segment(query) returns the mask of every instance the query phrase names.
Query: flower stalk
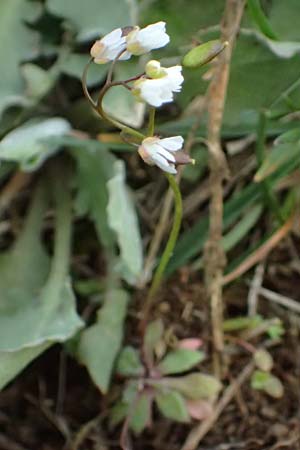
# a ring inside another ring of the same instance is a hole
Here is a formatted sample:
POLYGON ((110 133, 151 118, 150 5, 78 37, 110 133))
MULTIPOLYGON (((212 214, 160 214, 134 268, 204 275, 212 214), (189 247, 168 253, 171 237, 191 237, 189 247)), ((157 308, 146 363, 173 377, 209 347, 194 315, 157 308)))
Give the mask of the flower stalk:
POLYGON ((169 37, 165 31, 165 22, 159 22, 142 29, 135 27, 127 27, 115 30, 94 43, 91 49, 91 57, 84 70, 82 80, 83 91, 88 101, 99 116, 121 131, 121 135, 130 136, 134 139, 133 145, 138 145, 138 153, 147 164, 157 166, 164 172, 174 196, 175 204, 173 225, 165 248, 153 278, 144 307, 143 324, 147 323, 149 313, 156 294, 161 284, 164 273, 173 252, 180 230, 182 218, 182 200, 180 190, 175 177, 177 164, 188 164, 193 161, 182 151, 183 139, 180 135, 161 139, 154 135, 155 127, 155 118, 156 108, 173 100, 174 93, 179 92, 183 81, 182 70, 181 66, 165 68, 161 66, 160 62, 153 60, 146 63, 145 72, 129 79, 120 81, 113 81, 113 71, 117 61, 129 59, 133 55, 139 55, 164 46, 169 42, 169 37), (107 92, 114 86, 122 86, 130 90, 137 100, 150 104, 148 130, 146 135, 114 118, 107 114, 103 107, 103 100, 107 92), (107 62, 111 62, 106 81, 100 92, 97 102, 94 101, 87 87, 87 73, 92 61, 98 64, 103 64, 107 62), (134 86, 129 86, 132 81, 134 86))

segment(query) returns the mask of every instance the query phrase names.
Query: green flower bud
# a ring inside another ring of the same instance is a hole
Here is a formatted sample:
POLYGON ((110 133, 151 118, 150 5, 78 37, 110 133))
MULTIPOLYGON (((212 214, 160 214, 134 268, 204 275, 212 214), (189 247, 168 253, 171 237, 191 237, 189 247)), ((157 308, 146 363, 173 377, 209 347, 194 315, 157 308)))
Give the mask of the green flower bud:
POLYGON ((182 64, 188 68, 195 68, 200 67, 205 64, 209 62, 213 59, 220 53, 221 53, 228 44, 228 42, 222 42, 219 40, 211 40, 192 49, 184 56, 182 64))

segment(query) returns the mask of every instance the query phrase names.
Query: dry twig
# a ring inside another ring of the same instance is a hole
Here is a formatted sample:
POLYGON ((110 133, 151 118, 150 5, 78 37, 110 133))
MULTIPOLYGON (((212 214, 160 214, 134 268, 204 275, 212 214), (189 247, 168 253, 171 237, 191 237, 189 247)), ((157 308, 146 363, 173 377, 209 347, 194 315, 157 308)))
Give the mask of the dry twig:
POLYGON ((210 179, 210 189, 211 193, 210 208, 210 221, 209 238, 205 246, 204 256, 205 262, 205 279, 207 291, 211 304, 211 316, 212 322, 214 347, 218 352, 222 351, 224 343, 223 343, 222 320, 223 313, 222 308, 222 287, 223 271, 226 262, 225 255, 221 242, 222 236, 223 208, 223 181, 228 173, 227 163, 221 145, 221 128, 229 75, 230 63, 233 47, 243 13, 245 2, 244 0, 227 0, 222 21, 222 42, 228 41, 228 45, 220 55, 215 70, 214 76, 210 84, 207 101, 208 101, 208 127, 207 136, 209 155, 210 179))
POLYGON ((248 257, 235 269, 224 277, 222 283, 224 285, 234 280, 243 274, 252 267, 256 264, 264 259, 273 248, 277 246, 280 241, 290 232, 293 226, 294 218, 293 216, 287 220, 282 227, 281 227, 262 245, 254 252, 248 257))
POLYGON ((250 316, 254 316, 257 312, 257 306, 259 293, 259 289, 261 288, 263 281, 264 274, 265 270, 265 266, 264 262, 262 262, 256 267, 254 276, 249 290, 247 302, 248 304, 248 315, 250 316))

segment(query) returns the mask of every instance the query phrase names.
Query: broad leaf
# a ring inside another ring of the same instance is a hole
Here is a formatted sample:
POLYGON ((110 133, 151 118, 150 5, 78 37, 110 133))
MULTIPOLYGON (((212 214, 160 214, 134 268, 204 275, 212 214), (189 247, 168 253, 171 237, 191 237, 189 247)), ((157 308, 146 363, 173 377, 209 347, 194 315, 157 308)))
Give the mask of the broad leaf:
POLYGON ((144 368, 141 362, 140 357, 138 351, 134 348, 130 346, 126 346, 122 350, 118 359, 116 370, 119 374, 126 376, 136 376, 144 374, 144 368))
POLYGON ((107 182, 113 174, 113 165, 115 161, 114 156, 102 145, 102 149, 100 144, 94 141, 89 142, 96 148, 90 148, 88 143, 78 139, 76 143, 82 147, 73 150, 72 154, 75 158, 77 162, 77 172, 76 181, 77 185, 76 210, 79 215, 88 214, 93 221, 100 241, 107 248, 112 248, 115 240, 113 233, 108 224, 107 210, 108 196, 107 182))
POLYGON ((109 386, 114 364, 121 347, 123 336, 123 325, 127 309, 128 300, 128 296, 125 291, 118 289, 113 289, 107 295, 103 307, 99 309, 97 320, 95 324, 87 328, 81 335, 78 353, 79 358, 86 366, 94 382, 103 393, 107 393, 109 386))
POLYGON ((70 125, 65 119, 59 118, 52 118, 39 121, 30 121, 7 134, 0 142, 0 160, 2 159, 19 163, 22 169, 28 171, 36 170, 53 152, 57 151, 58 147, 59 146, 51 144, 46 140, 52 137, 63 135, 70 131, 70 125))
POLYGON ((0 351, 0 389, 2 389, 13 379, 32 361, 36 358, 48 348, 53 344, 50 343, 46 343, 33 347, 25 348, 21 350, 12 352, 4 352, 0 351))
POLYGON ((26 221, 24 229, 12 250, 0 256, 0 287, 1 291, 0 312, 0 365, 5 363, 5 369, 0 370, 0 386, 4 386, 8 382, 31 361, 54 342, 62 342, 73 336, 84 325, 75 310, 75 299, 67 277, 68 268, 71 224, 71 215, 70 198, 67 193, 62 190, 62 186, 57 181, 53 189, 56 193, 57 214, 54 255, 51 265, 38 237, 45 208, 44 189, 38 188, 31 210, 26 221))
POLYGON ((69 282, 68 274, 71 221, 70 205, 65 193, 57 187, 62 203, 58 204, 54 255, 49 268, 49 260, 38 238, 44 209, 43 190, 38 190, 37 195, 23 231, 12 250, 0 257, 0 287, 1 291, 0 314, 0 351, 17 351, 21 349, 36 346, 49 341, 62 342, 71 337, 83 324, 75 309, 75 298, 69 282))
POLYGON ((155 400, 159 410, 165 417, 179 422, 189 422, 190 418, 185 401, 183 397, 180 393, 173 390, 167 390, 165 391, 158 391, 155 396, 155 400))
MULTIPOLYGON (((88 61, 88 55, 84 54, 70 53, 63 61, 60 68, 63 73, 81 80, 84 68, 88 61)), ((101 82, 107 71, 107 65, 100 65, 94 64, 90 66, 88 73, 87 82, 88 87, 91 87, 101 82)))
POLYGON ((47 0, 47 7, 50 12, 65 19, 74 27, 78 34, 77 37, 79 41, 84 41, 107 33, 116 28, 134 24, 135 20, 135 0, 110 0, 109 4, 106 0, 89 0, 87 4, 83 6, 82 0, 47 0))
POLYGON ((129 414, 132 414, 130 421, 130 427, 136 434, 140 434, 151 422, 151 417, 152 397, 146 392, 139 394, 136 402, 129 407, 129 414), (130 411, 132 407, 132 412, 130 411))
POLYGON ((1 58, 2 63, 6 67, 2 72, 0 82, 0 116, 5 108, 10 104, 23 102, 23 82, 19 67, 21 61, 36 55, 37 41, 37 34, 25 24, 25 20, 33 20, 40 11, 39 5, 25 0, 1 0, 0 5, 0 37, 2 53, 1 58))
POLYGON ((128 191, 125 181, 125 170, 123 161, 117 161, 114 165, 115 175, 108 181, 108 185, 109 198, 107 210, 109 226, 115 231, 120 249, 121 265, 120 269, 123 276, 128 282, 133 283, 137 280, 142 270, 143 260, 143 248, 138 223, 137 217, 133 201, 128 191))
POLYGON ((213 399, 220 391, 222 386, 220 382, 213 376, 200 373, 194 373, 180 377, 166 377, 156 384, 160 384, 168 388, 176 390, 189 399, 195 400, 202 399, 213 399))
POLYGON ((50 72, 52 71, 43 69, 37 65, 31 63, 27 63, 21 66, 22 74, 26 83, 26 95, 34 101, 38 101, 51 89, 54 84, 56 80, 56 76, 50 72))
MULTIPOLYGON (((145 112, 145 104, 141 102, 137 102, 132 93, 122 86, 116 86, 109 90, 105 96, 103 101, 103 105, 106 112, 118 120, 130 126, 138 128, 142 126, 145 112)), ((125 80, 137 75, 137 73, 143 73, 144 67, 139 68, 135 62, 131 63, 127 62, 126 64, 117 66, 114 72, 115 74, 115 78, 119 80, 125 80)))
POLYGON ((164 375, 181 373, 182 372, 189 370, 204 359, 205 356, 203 352, 195 350, 190 350, 182 348, 179 348, 168 353, 158 366, 157 369, 164 375))

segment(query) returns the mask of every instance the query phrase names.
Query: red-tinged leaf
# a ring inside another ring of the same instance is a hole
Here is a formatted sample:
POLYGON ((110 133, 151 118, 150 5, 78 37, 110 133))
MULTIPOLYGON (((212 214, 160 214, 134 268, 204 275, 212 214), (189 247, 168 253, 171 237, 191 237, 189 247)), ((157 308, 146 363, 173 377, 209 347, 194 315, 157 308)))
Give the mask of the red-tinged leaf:
POLYGON ((177 344, 177 348, 185 349, 190 350, 196 350, 200 348, 203 344, 203 340, 198 338, 188 338, 180 340, 177 344))
POLYGON ((212 414, 213 410, 212 404, 208 401, 202 400, 186 400, 186 404, 189 414, 193 419, 202 420, 203 420, 207 418, 212 414))

